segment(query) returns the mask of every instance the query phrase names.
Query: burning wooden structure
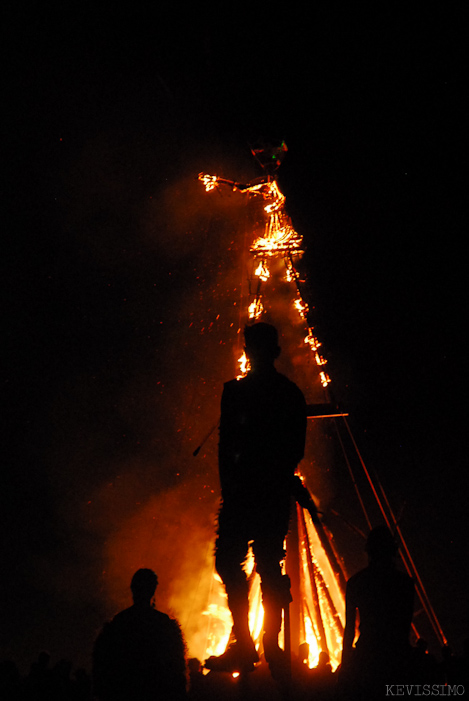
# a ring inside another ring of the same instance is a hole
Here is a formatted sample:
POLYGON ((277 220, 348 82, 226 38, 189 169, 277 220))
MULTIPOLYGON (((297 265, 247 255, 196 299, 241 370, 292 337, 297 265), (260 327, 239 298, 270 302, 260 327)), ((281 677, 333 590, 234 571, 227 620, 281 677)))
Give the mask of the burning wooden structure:
MULTIPOLYGON (((263 169, 263 176, 245 183, 203 173, 198 176, 208 192, 227 188, 261 201, 263 208, 263 227, 249 244, 249 262, 248 287, 244 299, 243 319, 247 324, 268 317, 277 319, 278 305, 274 311, 269 295, 278 294, 280 306, 288 307, 287 320, 295 313, 301 329, 303 347, 310 355, 304 363, 307 372, 314 376, 314 399, 308 406, 308 415, 314 423, 325 418, 332 421, 356 495, 368 528, 375 525, 363 498, 363 484, 367 487, 379 517, 399 538, 400 556, 406 570, 415 580, 418 598, 440 644, 446 644, 446 639, 428 598, 393 511, 377 477, 368 470, 362 458, 347 421, 347 415, 334 404, 329 387, 331 379, 326 369, 327 361, 321 351, 322 345, 314 325, 314 310, 309 307, 305 297, 305 281, 299 273, 297 263, 303 254, 303 239, 294 228, 285 208, 285 199, 275 173, 288 149, 283 142, 278 148, 264 147, 251 150, 263 169), (357 478, 357 467, 362 476, 357 478)), ((284 571, 291 580, 292 602, 284 611, 284 647, 305 660, 310 667, 316 666, 321 651, 327 651, 333 670, 340 664, 343 632, 345 623, 345 586, 347 575, 343 560, 339 554, 333 536, 325 522, 318 519, 314 501, 304 486, 304 494, 292 506, 291 528, 287 539, 284 571)), ((207 610, 207 633, 206 656, 222 654, 230 639, 231 617, 221 592, 221 586, 214 572, 214 585, 207 610)), ((261 646, 263 613, 259 579, 256 575, 254 561, 249 555, 245 567, 250 584, 250 628, 257 645, 261 646)), ((250 370, 244 353, 239 358, 239 378, 250 370)))

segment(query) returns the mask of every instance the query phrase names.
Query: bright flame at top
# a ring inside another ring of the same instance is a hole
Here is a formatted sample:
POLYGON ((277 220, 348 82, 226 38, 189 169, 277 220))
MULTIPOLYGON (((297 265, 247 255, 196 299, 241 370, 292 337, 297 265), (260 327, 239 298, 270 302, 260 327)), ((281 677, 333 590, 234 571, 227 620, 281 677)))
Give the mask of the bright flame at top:
MULTIPOLYGON (((282 257, 286 267, 286 282, 296 282, 296 298, 293 303, 298 311, 302 320, 308 323, 309 306, 303 299, 301 294, 299 274, 293 263, 293 257, 302 256, 302 238, 294 228, 285 210, 285 204, 286 198, 280 190, 277 180, 271 175, 263 176, 254 180, 250 183, 243 184, 213 175, 200 173, 198 177, 205 187, 206 191, 211 191, 223 184, 229 186, 234 191, 246 193, 252 196, 261 197, 266 203, 264 208, 267 218, 265 225, 264 235, 257 238, 251 245, 250 250, 255 258, 260 258, 254 274, 259 279, 259 285, 248 307, 248 318, 254 321, 259 320, 265 311, 261 293, 261 282, 267 282, 270 276, 270 272, 265 259, 272 257, 282 257)), ((327 361, 316 352, 321 345, 314 333, 314 329, 308 325, 305 341, 310 347, 314 354, 314 360, 318 366, 324 365, 327 361)), ((319 377, 322 385, 325 389, 331 381, 329 376, 324 372, 320 372, 319 377)))

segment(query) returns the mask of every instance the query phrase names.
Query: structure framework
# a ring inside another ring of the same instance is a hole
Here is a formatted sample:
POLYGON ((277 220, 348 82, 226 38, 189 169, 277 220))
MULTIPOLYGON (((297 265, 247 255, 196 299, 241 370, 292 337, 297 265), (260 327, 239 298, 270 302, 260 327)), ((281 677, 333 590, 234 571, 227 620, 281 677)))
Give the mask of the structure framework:
MULTIPOLYGON (((321 352, 322 346, 313 323, 313 315, 305 298, 306 282, 299 273, 297 264, 303 253, 303 238, 295 229, 286 211, 286 199, 279 186, 276 172, 287 151, 286 143, 277 147, 267 146, 252 149, 252 153, 264 171, 260 177, 245 183, 201 172, 198 177, 209 193, 225 188, 237 191, 262 202, 265 219, 262 234, 253 239, 249 247, 251 265, 245 314, 247 323, 253 323, 265 317, 267 309, 268 284, 274 276, 290 289, 291 304, 303 325, 303 342, 309 351, 323 394, 323 401, 308 405, 308 415, 313 422, 326 418, 333 421, 336 434, 353 487, 368 528, 377 525, 370 514, 357 475, 357 469, 362 472, 361 483, 365 483, 380 513, 380 517, 399 539, 399 553, 406 571, 414 578, 418 598, 440 644, 446 644, 446 640, 411 556, 398 522, 377 476, 367 469, 351 431, 346 416, 331 400, 330 386, 331 378, 326 370, 327 360, 321 352)), ((300 482, 296 503, 292 505, 292 521, 287 543, 285 570, 291 580, 292 604, 285 608, 284 647, 308 661, 309 667, 316 666, 320 651, 327 652, 334 670, 340 663, 342 641, 345 619, 345 595, 346 573, 343 560, 337 550, 333 535, 317 515, 316 505, 306 486, 303 475, 297 474, 300 482)), ((246 562, 246 571, 250 584, 250 628, 257 645, 261 646, 263 614, 259 582, 252 557, 246 562)), ((208 632, 207 655, 221 653, 229 640, 229 632, 217 640, 208 632)), ((244 352, 239 359, 239 378, 250 371, 244 352)), ((347 524, 364 538, 365 534, 351 524, 347 524)))

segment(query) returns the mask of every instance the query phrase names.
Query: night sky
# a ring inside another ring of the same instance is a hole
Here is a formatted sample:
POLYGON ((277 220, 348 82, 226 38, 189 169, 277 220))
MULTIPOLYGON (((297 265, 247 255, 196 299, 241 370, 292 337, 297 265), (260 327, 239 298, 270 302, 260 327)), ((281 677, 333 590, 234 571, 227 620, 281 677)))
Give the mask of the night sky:
MULTIPOLYGON (((215 216, 200 194, 196 176, 202 170, 234 179, 259 175, 248 146, 257 140, 286 141, 289 151, 278 175, 289 213, 308 246, 304 260, 335 394, 350 413, 350 424, 365 458, 379 474, 395 507, 421 576, 451 645, 460 653, 462 640, 469 635, 467 561, 465 390, 463 374, 465 251, 463 226, 463 34, 457 8, 420 12, 376 4, 370 12, 318 3, 305 10, 265 11, 233 5, 144 10, 137 3, 105 12, 84 1, 74 10, 57 4, 12 3, 4 21, 5 214, 3 264, 5 438, 2 471, 2 653, 26 666, 42 647, 86 666, 93 637, 105 618, 126 604, 127 579, 117 577, 113 594, 101 576, 117 539, 119 519, 139 519, 134 506, 144 493, 157 509, 172 511, 171 533, 184 527, 175 515, 179 505, 162 503, 171 490, 197 490, 201 528, 211 531, 218 487, 204 467, 177 468, 179 432, 201 437, 212 427, 214 415, 200 407, 218 401, 208 385, 209 366, 197 339, 213 318, 210 284, 203 277, 223 260, 240 208, 221 205, 215 216), (193 380, 177 385, 182 366, 193 380), (176 409, 190 395, 189 408, 183 417, 176 409)), ((169 553, 160 544, 154 566, 169 553)), ((161 576, 162 601, 170 584, 161 576)))

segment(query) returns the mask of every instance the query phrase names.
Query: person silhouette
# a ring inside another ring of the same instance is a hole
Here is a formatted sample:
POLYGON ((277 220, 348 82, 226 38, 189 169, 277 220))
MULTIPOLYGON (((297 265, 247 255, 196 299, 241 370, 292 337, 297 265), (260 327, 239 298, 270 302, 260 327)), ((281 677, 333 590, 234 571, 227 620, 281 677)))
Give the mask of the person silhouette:
POLYGON ((152 602, 158 581, 156 574, 151 569, 140 569, 133 575, 130 586, 133 600, 133 605, 117 614, 109 623, 105 624, 95 643, 93 651, 93 692, 100 701, 128 701, 133 698, 142 701, 179 701, 186 698, 186 672, 185 647, 182 634, 177 621, 154 608, 152 602))
POLYGON ((404 683, 411 655, 409 637, 414 605, 414 583, 411 577, 397 569, 394 560, 398 550, 393 536, 385 526, 378 526, 369 533, 366 546, 369 562, 368 566, 350 578, 346 587, 346 622, 343 640, 342 661, 340 675, 342 687, 349 688, 348 698, 366 699, 379 698, 384 695, 386 684, 404 683), (357 620, 359 623, 359 636, 354 649, 357 620))
POLYGON ((283 544, 288 528, 295 470, 304 454, 306 427, 306 404, 301 390, 291 381, 276 370, 274 363, 280 352, 276 327, 266 323, 258 323, 244 328, 245 350, 251 369, 243 379, 226 382, 222 395, 219 443, 219 472, 222 501, 219 513, 216 546, 216 568, 225 586, 233 622, 234 643, 221 656, 209 658, 205 663, 206 668, 216 671, 250 671, 259 658, 249 631, 248 618, 248 587, 242 564, 251 545, 261 583, 264 611, 264 654, 271 668, 282 663, 282 651, 278 644, 283 607, 290 595, 281 572, 280 562, 285 556, 283 544))

